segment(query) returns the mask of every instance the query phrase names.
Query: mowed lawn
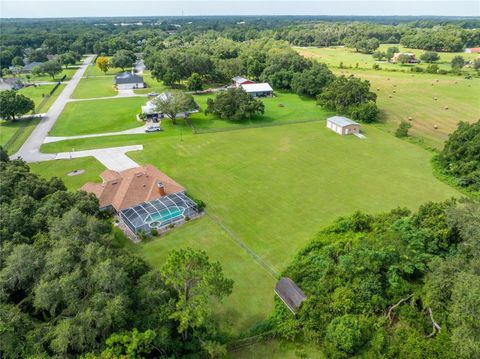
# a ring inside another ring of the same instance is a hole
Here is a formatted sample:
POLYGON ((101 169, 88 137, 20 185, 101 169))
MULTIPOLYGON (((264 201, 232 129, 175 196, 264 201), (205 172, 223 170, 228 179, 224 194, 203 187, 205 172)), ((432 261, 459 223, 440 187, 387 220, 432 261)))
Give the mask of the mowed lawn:
POLYGON ((118 94, 114 87, 114 76, 108 76, 106 77, 83 77, 80 81, 73 94, 72 93, 72 98, 88 98, 103 97, 114 96, 118 94))
MULTIPOLYGON (((378 63, 382 69, 394 69, 398 71, 406 71, 410 72, 410 68, 417 66, 425 68, 429 65, 423 62, 416 64, 396 64, 385 61, 376 61, 371 54, 363 54, 355 51, 354 48, 340 47, 294 47, 295 50, 305 57, 315 59, 328 65, 334 67, 339 67, 341 62, 344 67, 357 67, 363 69, 371 69, 374 63, 378 63)), ((450 70, 451 68, 450 63, 453 57, 457 56, 461 56, 467 61, 477 58, 476 54, 469 54, 461 52, 438 52, 440 59, 437 63, 441 69, 450 70)), ((394 46, 399 48, 400 52, 405 52, 414 53, 417 59, 420 59, 420 55, 424 53, 424 50, 408 48, 403 47, 397 44, 381 44, 377 51, 381 51, 386 52, 388 48, 394 46)), ((470 72, 471 68, 464 68, 464 71, 470 72)))
MULTIPOLYGON (((352 136, 342 137, 328 130, 323 121, 216 133, 184 136, 181 142, 177 136, 163 137, 138 136, 122 144, 144 144, 144 150, 128 153, 139 164, 152 163, 184 186, 192 195, 206 201, 208 217, 196 220, 166 236, 155 239, 136 248, 155 266, 160 266, 169 250, 183 246, 193 246, 205 249, 212 258, 220 260, 227 273, 236 281, 235 291, 218 312, 226 314, 224 325, 235 330, 244 329, 271 312, 274 282, 269 273, 234 241, 243 241, 270 266, 279 273, 288 265, 296 252, 306 244, 319 229, 341 215, 347 215, 356 210, 376 213, 400 206, 414 209, 429 200, 443 200, 460 194, 433 177, 429 161, 432 154, 417 146, 398 139, 372 126, 363 126, 367 139, 361 140, 352 136)), ((103 141, 109 143, 113 136, 103 141)), ((50 174, 57 174, 52 167, 50 174)))
POLYGON ((92 157, 87 157, 83 158, 79 158, 68 160, 59 160, 31 163, 29 164, 31 171, 47 179, 56 176, 62 179, 68 189, 73 190, 77 190, 87 182, 93 182, 100 183, 101 181, 99 174, 103 172, 106 168, 98 161, 92 157), (70 173, 81 169, 82 173, 73 176, 69 176, 70 173))
POLYGON ((120 131, 140 126, 142 124, 136 120, 136 116, 140 111, 140 106, 146 103, 146 98, 140 97, 132 97, 130 98, 121 98, 98 100, 92 100, 73 102, 68 103, 59 118, 50 132, 50 136, 69 136, 111 132, 120 131))
POLYGON ((382 117, 386 122, 387 128, 393 132, 402 120, 408 121, 408 117, 412 117, 410 133, 415 136, 424 138, 427 144, 437 148, 441 148, 448 135, 454 131, 460 121, 474 122, 480 120, 480 79, 476 78, 468 80, 461 76, 448 76, 442 75, 398 73, 368 70, 336 70, 335 74, 353 75, 370 81, 372 90, 378 94, 377 103, 382 113, 382 117))
MULTIPOLYGON (((256 116, 250 120, 244 121, 235 121, 223 120, 212 114, 205 115, 206 103, 209 97, 204 95, 194 97, 200 108, 199 112, 191 115, 188 124, 182 119, 177 120, 178 124, 173 126, 170 119, 163 119, 161 125, 163 132, 147 134, 149 138, 161 138, 175 136, 185 136, 192 135, 192 132, 210 132, 240 129, 248 127, 258 127, 302 121, 322 121, 332 114, 316 105, 315 100, 303 98, 291 93, 277 93, 275 97, 262 99, 265 105, 265 114, 256 116)), ((74 135, 77 128, 71 127, 70 122, 82 124, 81 134, 107 132, 113 132, 102 125, 102 130, 98 127, 103 123, 98 120, 107 117, 109 126, 116 128, 132 124, 126 120, 135 118, 135 113, 126 113, 127 110, 123 110, 114 116, 104 104, 119 104, 124 109, 129 106, 127 99, 140 104, 135 108, 138 112, 141 106, 148 100, 143 98, 119 99, 87 101, 69 103, 52 131, 52 135, 74 135), (61 125, 62 133, 56 127, 61 125), (83 114, 88 111, 89 117, 83 114)), ((68 150, 73 147, 77 149, 83 149, 103 147, 118 146, 144 140, 145 135, 129 135, 124 136, 90 139, 81 139, 51 143, 42 146, 42 151, 49 152, 56 152, 68 150)), ((135 125, 141 125, 137 121, 135 125)))

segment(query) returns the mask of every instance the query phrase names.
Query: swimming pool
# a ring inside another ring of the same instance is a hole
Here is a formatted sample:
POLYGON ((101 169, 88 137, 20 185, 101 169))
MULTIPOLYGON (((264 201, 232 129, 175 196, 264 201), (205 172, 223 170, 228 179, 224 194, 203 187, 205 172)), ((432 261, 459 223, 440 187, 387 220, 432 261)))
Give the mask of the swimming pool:
POLYGON ((151 228, 159 227, 163 225, 167 222, 172 223, 176 219, 182 218, 185 210, 183 207, 171 207, 152 214, 147 217, 145 221, 151 228))

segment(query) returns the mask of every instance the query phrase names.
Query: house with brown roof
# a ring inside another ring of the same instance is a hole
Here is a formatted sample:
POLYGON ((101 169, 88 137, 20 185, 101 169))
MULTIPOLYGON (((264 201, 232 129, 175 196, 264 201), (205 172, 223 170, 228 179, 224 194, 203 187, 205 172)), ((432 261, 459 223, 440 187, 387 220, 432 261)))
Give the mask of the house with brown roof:
POLYGON ((99 184, 88 182, 81 189, 94 194, 99 199, 100 209, 107 210, 112 210, 118 215, 119 223, 126 225, 121 227, 128 233, 127 227, 134 233, 152 233, 153 229, 159 233, 164 232, 191 219, 198 217, 202 212, 194 201, 186 195, 185 188, 152 165, 147 164, 141 167, 133 168, 122 171, 105 170, 101 175, 103 182, 99 184))
POLYGON ((177 193, 186 191, 183 187, 152 165, 148 164, 141 167, 133 168, 119 172, 111 170, 106 170, 100 175, 103 181, 101 184, 89 182, 84 185, 81 189, 87 192, 93 193, 98 198, 101 209, 113 209, 118 212, 123 209, 159 198, 166 195, 177 193))

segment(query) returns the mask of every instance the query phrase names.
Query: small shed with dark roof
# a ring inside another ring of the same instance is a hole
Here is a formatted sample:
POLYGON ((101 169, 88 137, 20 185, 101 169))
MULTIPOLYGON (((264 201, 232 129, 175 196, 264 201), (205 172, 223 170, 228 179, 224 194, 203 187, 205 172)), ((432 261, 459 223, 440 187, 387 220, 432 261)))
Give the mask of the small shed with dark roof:
POLYGON ((300 306, 307 298, 303 291, 288 277, 282 277, 277 283, 275 288, 275 292, 277 295, 284 303, 289 309, 292 313, 296 314, 300 306))

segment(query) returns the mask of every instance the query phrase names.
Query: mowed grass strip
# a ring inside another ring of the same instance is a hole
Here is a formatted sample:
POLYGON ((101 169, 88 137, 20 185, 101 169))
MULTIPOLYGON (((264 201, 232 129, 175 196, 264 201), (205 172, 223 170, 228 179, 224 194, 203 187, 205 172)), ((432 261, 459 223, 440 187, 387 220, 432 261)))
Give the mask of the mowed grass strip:
POLYGON ((80 81, 73 94, 72 93, 72 98, 90 98, 103 97, 114 96, 118 94, 114 87, 114 77, 83 77, 80 81))
POLYGON ((142 97, 133 97, 131 98, 120 98, 100 100, 92 100, 73 102, 68 103, 59 118, 50 132, 50 136, 69 136, 91 134, 121 131, 143 125, 136 120, 136 116, 140 111, 140 106, 146 102, 146 99, 142 97))

